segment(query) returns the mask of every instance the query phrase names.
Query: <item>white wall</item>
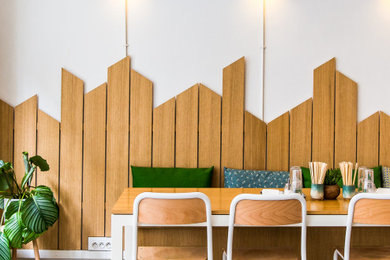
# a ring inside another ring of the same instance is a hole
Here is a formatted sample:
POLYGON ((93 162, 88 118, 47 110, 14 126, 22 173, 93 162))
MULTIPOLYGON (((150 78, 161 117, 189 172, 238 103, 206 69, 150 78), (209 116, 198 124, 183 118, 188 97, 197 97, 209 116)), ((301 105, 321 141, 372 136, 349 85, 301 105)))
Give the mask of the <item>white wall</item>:
POLYGON ((125 56, 125 5, 123 0, 30 0, 0 0, 0 98, 14 106, 35 94, 38 94, 40 108, 57 119, 60 120, 61 67, 64 67, 85 81, 85 90, 89 91, 106 81, 107 67, 125 56))
MULTIPOLYGON (((358 115, 360 120, 380 109, 390 114, 390 104, 387 100, 390 93, 390 50, 390 0, 266 0, 266 32, 265 121, 269 121, 312 96, 312 72, 314 68, 333 57, 337 57, 337 65, 339 70, 359 83, 358 115)), ((132 67, 155 82, 155 107, 196 83, 201 82, 221 94, 222 90, 222 68, 242 56, 247 57, 246 109, 260 117, 261 113, 260 67, 261 55, 261 0, 129 0, 129 53, 132 57, 132 67)), ((65 67, 85 81, 87 92, 106 80, 106 67, 125 56, 124 41, 125 37, 124 0, 11 0, 0 0, 0 98, 15 106, 37 92, 40 108, 59 119, 60 115, 60 68, 65 67)))

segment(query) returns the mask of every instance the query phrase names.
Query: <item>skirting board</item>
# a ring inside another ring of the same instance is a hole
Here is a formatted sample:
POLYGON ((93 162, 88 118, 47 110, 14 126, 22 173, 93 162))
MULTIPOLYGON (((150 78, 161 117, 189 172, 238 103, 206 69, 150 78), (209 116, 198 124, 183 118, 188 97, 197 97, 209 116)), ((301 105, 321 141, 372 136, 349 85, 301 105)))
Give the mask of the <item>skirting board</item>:
MULTIPOLYGON (((78 250, 39 250, 41 260, 42 259, 111 259, 111 251, 98 251, 78 250)), ((34 258, 34 252, 33 250, 25 249, 19 249, 17 253, 19 259, 20 258, 34 258)))

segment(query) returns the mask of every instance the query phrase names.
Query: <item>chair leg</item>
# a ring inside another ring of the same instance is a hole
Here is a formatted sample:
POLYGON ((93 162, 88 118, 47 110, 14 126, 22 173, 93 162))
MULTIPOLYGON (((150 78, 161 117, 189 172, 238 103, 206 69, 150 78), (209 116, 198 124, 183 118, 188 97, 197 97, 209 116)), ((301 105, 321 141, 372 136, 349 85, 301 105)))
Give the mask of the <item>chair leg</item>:
POLYGON ((35 260, 40 260, 40 258, 38 244, 37 240, 35 240, 37 239, 33 240, 33 246, 35 258, 35 260))
POLYGON ((12 248, 12 260, 17 260, 17 249, 16 248, 12 248))

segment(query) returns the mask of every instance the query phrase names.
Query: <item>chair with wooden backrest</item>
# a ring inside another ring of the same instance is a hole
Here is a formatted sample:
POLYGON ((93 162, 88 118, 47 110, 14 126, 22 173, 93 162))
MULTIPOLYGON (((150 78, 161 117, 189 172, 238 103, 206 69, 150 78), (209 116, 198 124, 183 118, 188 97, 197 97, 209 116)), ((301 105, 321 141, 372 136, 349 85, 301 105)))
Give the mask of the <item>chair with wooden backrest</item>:
POLYGON ((210 199, 204 194, 199 192, 185 193, 160 193, 146 192, 140 194, 135 198, 133 206, 133 246, 132 259, 162 259, 213 259, 212 240, 211 209, 210 199), (204 248, 194 247, 138 247, 137 239, 139 226, 206 226, 207 230, 207 255, 204 250, 198 250, 204 248))
POLYGON ((237 259, 298 259, 297 254, 290 250, 273 249, 247 250, 233 250, 233 235, 234 227, 245 226, 253 226, 262 227, 281 226, 297 224, 301 227, 301 259, 306 260, 306 201, 300 194, 276 195, 268 195, 242 194, 235 197, 231 203, 230 212, 228 235, 227 255, 225 256, 228 260, 237 259))
POLYGON ((379 226, 390 226, 390 194, 361 193, 353 197, 350 202, 348 210, 344 250, 344 256, 337 248, 334 253, 334 260, 337 260, 339 255, 343 260, 356 259, 383 259, 390 259, 390 247, 377 248, 379 247, 369 248, 350 248, 352 227, 361 224, 379 226))

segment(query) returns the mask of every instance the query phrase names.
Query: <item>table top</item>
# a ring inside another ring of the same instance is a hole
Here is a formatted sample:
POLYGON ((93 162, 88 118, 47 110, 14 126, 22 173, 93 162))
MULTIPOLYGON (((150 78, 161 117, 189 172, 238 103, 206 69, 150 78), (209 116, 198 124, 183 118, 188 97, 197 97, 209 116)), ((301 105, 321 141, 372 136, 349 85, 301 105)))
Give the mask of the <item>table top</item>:
MULTIPOLYGON (((121 215, 127 215, 132 214, 133 208, 133 201, 137 195, 143 192, 172 192, 176 193, 189 192, 196 192, 194 191, 202 192, 208 196, 211 202, 212 214, 215 215, 229 215, 230 204, 233 198, 238 195, 244 193, 255 194, 259 194, 262 189, 258 188, 126 188, 115 204, 112 210, 112 214, 121 215)), ((306 196, 307 206, 307 215, 346 215, 348 211, 349 200, 343 199, 341 195, 335 200, 313 200, 310 196, 310 189, 304 187, 303 192, 306 196)))

